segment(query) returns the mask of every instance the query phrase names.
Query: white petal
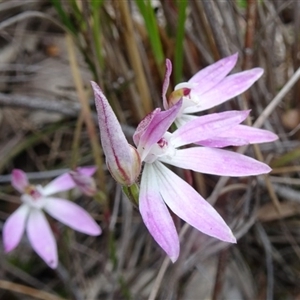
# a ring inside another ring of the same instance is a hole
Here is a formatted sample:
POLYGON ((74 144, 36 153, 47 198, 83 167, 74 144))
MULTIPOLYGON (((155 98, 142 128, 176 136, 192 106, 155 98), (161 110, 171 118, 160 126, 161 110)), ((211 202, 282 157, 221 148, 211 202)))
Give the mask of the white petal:
POLYGON ((101 229, 90 215, 82 208, 76 204, 70 201, 64 199, 56 198, 47 198, 47 202, 44 207, 45 212, 46 211, 54 218, 76 230, 90 235, 101 235, 101 229))
POLYGON ((200 231, 206 234, 224 241, 233 243, 237 242, 230 229, 215 209, 204 199, 187 183, 170 170, 160 163, 155 163, 155 173, 157 177, 161 195, 168 206, 175 214, 200 231))
POLYGON ((66 191, 75 187, 76 185, 69 173, 65 173, 56 178, 46 185, 43 189, 43 195, 48 196, 46 195, 51 195, 59 192, 66 191))
POLYGON ((25 225, 29 211, 29 206, 24 204, 23 204, 7 219, 3 227, 3 241, 5 252, 8 252, 14 249, 19 243, 23 235, 25 229, 25 225))
POLYGON ((50 268, 56 268, 58 263, 57 250, 56 242, 47 220, 43 212, 37 209, 32 209, 29 215, 27 225, 27 235, 30 242, 33 248, 40 257, 47 263, 50 268))
POLYGON ((144 222, 150 233, 156 241, 162 248, 167 254, 174 263, 177 259, 179 254, 179 242, 178 235, 175 228, 174 223, 166 206, 162 199, 158 189, 158 184, 154 170, 152 164, 146 164, 143 171, 140 189, 139 204, 139 209, 144 222))
POLYGON ((193 170, 197 172, 222 176, 234 176, 238 177, 243 176, 251 176, 269 173, 272 169, 267 165, 254 159, 238 153, 221 149, 201 147, 194 147, 186 149, 177 150, 175 156, 170 158, 166 156, 159 158, 162 161, 181 168, 193 170))
POLYGON ((172 140, 172 144, 174 147, 178 147, 192 143, 195 143, 201 140, 212 138, 229 129, 237 125, 246 119, 250 112, 251 111, 226 111, 226 112, 210 114, 198 117, 188 122, 176 130, 173 134, 172 140))

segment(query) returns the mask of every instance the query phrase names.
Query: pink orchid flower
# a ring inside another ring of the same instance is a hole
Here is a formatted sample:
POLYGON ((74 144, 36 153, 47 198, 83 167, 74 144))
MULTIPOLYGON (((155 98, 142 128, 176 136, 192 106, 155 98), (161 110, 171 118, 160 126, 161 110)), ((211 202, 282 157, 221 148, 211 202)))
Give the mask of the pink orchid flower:
POLYGON ((263 72, 263 68, 255 68, 227 76, 229 72, 233 69, 237 61, 238 53, 222 59, 198 72, 187 82, 179 83, 167 99, 166 94, 169 84, 169 78, 172 71, 172 64, 170 60, 166 59, 166 72, 162 91, 163 105, 165 109, 167 109, 174 105, 179 99, 183 98, 183 104, 175 121, 176 125, 179 127, 188 121, 192 119, 190 114, 206 110, 223 103, 228 100, 233 98, 247 90, 250 86, 262 76, 263 72))
MULTIPOLYGON (((21 198, 22 204, 6 221, 3 228, 3 240, 5 252, 10 252, 18 245, 26 228, 28 238, 35 252, 52 268, 56 268, 58 263, 57 248, 55 238, 51 230, 48 222, 42 210, 44 210, 51 216, 59 221, 80 232, 94 236, 101 235, 101 229, 88 213, 78 205, 70 201, 52 196, 52 194, 68 190, 75 187, 76 183, 68 173, 63 174, 52 181, 44 187, 39 185, 35 186, 30 184, 26 175, 22 170, 14 169, 12 173, 12 184, 15 189, 22 193, 21 198)), ((93 175, 95 171, 95 167, 77 168, 79 173, 89 176, 93 175)))
POLYGON ((107 166, 113 178, 122 185, 130 186, 135 182, 140 173, 141 167, 141 163, 139 155, 136 149, 128 143, 120 125, 114 113, 105 96, 98 85, 94 82, 91 82, 95 97, 95 102, 98 115, 98 119, 101 135, 101 143, 106 159, 107 166))
MULTIPOLYGON (((265 164, 243 155, 221 149, 202 147, 193 147, 182 149, 180 147, 197 142, 201 136, 203 140, 212 139, 235 127, 247 118, 249 111, 231 111, 207 115, 193 119, 183 125, 173 133, 166 131, 175 120, 182 107, 182 99, 165 111, 155 110, 147 116, 139 125, 134 136, 134 140, 144 165, 140 186, 139 209, 144 222, 152 236, 167 254, 173 262, 177 260, 179 253, 179 239, 171 216, 168 208, 185 221, 203 233, 227 242, 235 243, 236 240, 228 226, 214 208, 204 199, 187 183, 177 175, 168 169, 163 163, 198 172, 223 176, 250 176, 268 173, 271 169, 265 164)), ((269 140, 269 132, 265 137, 261 136, 259 141, 269 140)))

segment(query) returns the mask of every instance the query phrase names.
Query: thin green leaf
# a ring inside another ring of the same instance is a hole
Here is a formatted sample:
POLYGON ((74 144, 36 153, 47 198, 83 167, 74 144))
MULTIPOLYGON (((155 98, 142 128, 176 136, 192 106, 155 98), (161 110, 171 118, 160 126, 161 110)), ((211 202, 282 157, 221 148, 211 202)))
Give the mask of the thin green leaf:
POLYGON ((184 40, 185 25, 186 15, 186 10, 188 2, 187 0, 182 0, 178 1, 178 12, 179 10, 178 21, 177 32, 175 46, 174 68, 174 72, 175 80, 176 83, 180 82, 182 79, 183 58, 184 40))
POLYGON ((104 62, 101 50, 102 46, 101 40, 100 15, 100 8, 103 3, 103 0, 92 0, 91 4, 92 10, 93 21, 92 28, 95 47, 96 56, 99 64, 102 69, 104 65, 104 62))
POLYGON ((64 10, 61 4, 60 0, 51 0, 51 2, 57 11, 64 25, 74 34, 76 33, 76 29, 68 15, 64 10))
POLYGON ((159 67, 163 64, 164 60, 164 55, 160 37, 156 19, 153 8, 151 5, 151 1, 149 0, 136 0, 136 4, 144 20, 146 28, 154 55, 155 59, 156 62, 159 67))

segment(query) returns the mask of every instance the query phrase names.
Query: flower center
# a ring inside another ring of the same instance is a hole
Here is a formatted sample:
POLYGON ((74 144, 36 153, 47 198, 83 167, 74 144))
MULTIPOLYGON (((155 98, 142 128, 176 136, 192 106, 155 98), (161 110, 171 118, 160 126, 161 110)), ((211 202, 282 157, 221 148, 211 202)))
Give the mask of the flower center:
POLYGON ((25 188, 24 193, 21 197, 22 202, 23 202, 33 207, 40 209, 43 207, 45 201, 45 197, 43 195, 43 191, 41 186, 39 186, 29 185, 25 188))
POLYGON ((42 195, 40 191, 38 190, 36 186, 32 185, 28 185, 25 189, 25 194, 29 195, 32 199, 33 201, 37 201, 42 195))
POLYGON ((166 132, 162 138, 155 144, 152 147, 149 153, 145 159, 145 162, 148 163, 152 163, 161 157, 165 156, 172 157, 175 155, 176 151, 176 150, 171 143, 170 140, 172 136, 172 134, 168 132, 166 132))

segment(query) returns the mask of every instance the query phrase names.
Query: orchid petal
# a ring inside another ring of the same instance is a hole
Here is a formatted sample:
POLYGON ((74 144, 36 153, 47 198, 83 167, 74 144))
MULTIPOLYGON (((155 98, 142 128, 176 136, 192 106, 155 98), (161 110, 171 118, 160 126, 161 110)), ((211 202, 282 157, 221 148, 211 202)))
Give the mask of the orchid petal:
MULTIPOLYGON (((138 151, 140 154, 142 162, 149 152, 152 146, 159 141, 174 121, 180 109, 182 104, 182 99, 169 109, 165 111, 156 111, 151 117, 150 121, 145 128, 144 133, 140 137, 139 142, 137 146, 138 147, 138 151)), ((140 131, 139 126, 137 129, 138 133, 140 131)))
POLYGON ((101 229, 90 215, 86 211, 76 204, 70 201, 64 199, 56 198, 47 198, 47 202, 44 207, 45 211, 54 218, 72 228, 77 231, 85 233, 91 235, 95 236, 101 234, 101 229))
POLYGON ((254 159, 241 154, 230 151, 214 148, 198 147, 186 148, 188 149, 177 150, 175 156, 170 158, 166 156, 160 158, 161 161, 181 168, 188 169, 198 172, 222 176, 234 176, 238 177, 243 176, 251 176, 269 173, 272 169, 267 165, 254 159))
POLYGON ((54 194, 60 192, 66 191, 71 189, 75 187, 76 185, 69 173, 64 173, 53 180, 44 187, 43 188, 43 194, 46 196, 54 194))
POLYGON ((216 136, 222 132, 231 128, 237 125, 246 119, 250 112, 251 111, 226 111, 226 112, 211 114, 199 117, 195 119, 190 121, 182 126, 173 133, 172 142, 173 147, 177 147, 197 142, 200 140, 205 140, 210 138, 216 136))
POLYGON ((191 97, 198 97, 199 104, 194 106, 187 107, 184 111, 184 113, 193 113, 201 111, 206 110, 213 107, 223 103, 228 100, 231 99, 247 90, 256 81, 261 77, 263 73, 263 69, 259 68, 255 68, 253 69, 231 75, 227 77, 221 82, 216 86, 205 93, 200 95, 196 89, 191 91, 191 97))
POLYGON ((14 169, 12 172, 11 179, 11 183, 13 187, 21 193, 23 193, 25 188, 29 185, 29 182, 26 173, 19 169, 14 169))
POLYGON ((215 86, 222 80, 223 80, 228 73, 232 70, 236 63, 238 58, 238 54, 236 53, 232 55, 222 59, 211 65, 201 70, 194 75, 189 81, 189 83, 196 83, 199 88, 199 91, 197 90, 201 95, 215 86))
POLYGON ((164 79, 162 91, 163 105, 165 110, 167 110, 169 108, 168 103, 166 96, 167 91, 169 86, 170 78, 170 76, 172 72, 172 64, 170 60, 168 59, 166 59, 166 71, 164 79))
POLYGON ((77 166, 76 171, 79 173, 85 176, 86 176, 90 177, 93 176, 97 169, 97 167, 95 166, 87 166, 85 167, 78 167, 77 166))
POLYGON ((161 197, 158 187, 158 182, 152 164, 145 164, 141 181, 139 201, 139 209, 144 222, 150 233, 156 241, 167 254, 174 263, 179 255, 179 241, 175 226, 168 210, 161 197))
POLYGON ((25 229, 25 225, 29 211, 29 206, 23 204, 7 219, 3 227, 3 240, 4 248, 5 252, 9 252, 13 250, 19 243, 23 235, 25 229))
POLYGON ((99 126, 101 134, 101 141, 107 164, 110 171, 115 180, 124 185, 130 185, 134 182, 140 173, 141 163, 137 150, 129 145, 118 121, 104 94, 96 83, 91 82, 94 91, 96 108, 97 110, 99 126))
POLYGON ((197 142, 199 144, 208 147, 216 147, 220 148, 230 146, 240 146, 248 144, 255 144, 275 141, 275 140, 279 139, 277 135, 269 131, 244 125, 238 125, 231 128, 210 139, 197 142))
MULTIPOLYGON (((250 143, 245 139, 241 138, 237 136, 235 137, 226 137, 218 136, 208 139, 199 141, 194 144, 196 144, 207 147, 216 148, 222 148, 230 146, 240 146, 245 145, 250 143)), ((219 134, 221 135, 223 132, 219 134)))
POLYGON ((160 163, 155 163, 155 173, 160 188, 160 192, 165 202, 172 211, 182 219, 200 231, 208 235, 227 242, 236 243, 236 240, 230 229, 215 209, 192 188, 191 186, 178 176, 160 163))
POLYGON ((53 269, 57 267, 58 262, 57 251, 57 247, 55 239, 47 220, 43 212, 37 209, 32 209, 29 215, 27 225, 27 235, 30 242, 33 248, 40 257, 47 263, 49 267, 53 268, 53 269))

